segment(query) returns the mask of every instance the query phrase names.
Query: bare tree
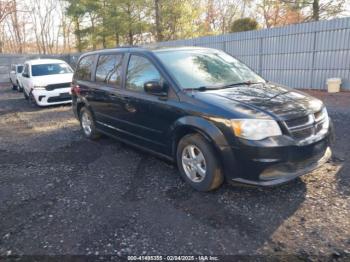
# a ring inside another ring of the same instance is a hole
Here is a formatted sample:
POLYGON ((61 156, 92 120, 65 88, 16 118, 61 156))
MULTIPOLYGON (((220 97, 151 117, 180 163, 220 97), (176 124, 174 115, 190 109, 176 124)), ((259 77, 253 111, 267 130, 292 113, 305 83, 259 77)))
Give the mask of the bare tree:
POLYGON ((0 24, 4 21, 7 16, 9 15, 15 10, 14 3, 12 0, 0 0, 0 24))
POLYGON ((4 22, 7 17, 8 16, 13 12, 15 8, 14 9, 13 1, 11 0, 0 0, 0 53, 2 53, 3 52, 4 38, 5 33, 3 32, 5 31, 3 22, 4 22))
POLYGON ((30 0, 32 25, 33 23, 32 30, 34 31, 36 40, 37 46, 39 53, 48 54, 48 53, 52 54, 55 50, 55 45, 57 45, 58 37, 59 32, 60 34, 60 24, 56 22, 60 20, 60 15, 58 11, 59 9, 59 5, 58 1, 54 0, 30 0))

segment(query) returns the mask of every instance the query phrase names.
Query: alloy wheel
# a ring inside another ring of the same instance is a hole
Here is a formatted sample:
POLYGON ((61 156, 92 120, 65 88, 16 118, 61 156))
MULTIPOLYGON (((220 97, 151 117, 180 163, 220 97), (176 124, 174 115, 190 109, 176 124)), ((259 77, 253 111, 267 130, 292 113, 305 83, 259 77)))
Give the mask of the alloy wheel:
POLYGON ((193 145, 188 145, 183 149, 182 154, 182 165, 186 175, 192 182, 199 182, 203 181, 206 175, 206 167, 207 169, 205 157, 202 152, 197 146, 193 145))
POLYGON ((83 112, 81 119, 82 127, 84 131, 84 133, 88 136, 90 136, 92 131, 92 126, 91 128, 92 122, 90 115, 86 112, 83 112))

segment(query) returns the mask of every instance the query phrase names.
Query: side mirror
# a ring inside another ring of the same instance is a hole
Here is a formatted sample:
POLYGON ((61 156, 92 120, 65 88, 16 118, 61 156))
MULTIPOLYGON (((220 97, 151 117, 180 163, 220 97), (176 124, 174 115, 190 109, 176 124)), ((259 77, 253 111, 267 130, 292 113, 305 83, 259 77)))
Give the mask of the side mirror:
POLYGON ((167 85, 165 84, 161 84, 160 82, 156 81, 151 81, 144 83, 144 91, 147 93, 158 96, 166 96, 167 94, 167 85))
POLYGON ((26 73, 22 73, 22 76, 28 78, 29 78, 29 75, 26 73))

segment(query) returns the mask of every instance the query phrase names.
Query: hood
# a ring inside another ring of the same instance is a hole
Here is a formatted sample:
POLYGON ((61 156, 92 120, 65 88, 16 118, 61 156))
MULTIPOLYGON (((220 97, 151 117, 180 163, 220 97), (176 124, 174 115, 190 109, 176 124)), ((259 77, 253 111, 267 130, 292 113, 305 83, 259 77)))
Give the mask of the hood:
POLYGON ((201 92, 196 94, 197 98, 211 102, 215 101, 222 107, 236 111, 237 109, 242 111, 243 107, 250 115, 259 113, 261 118, 261 113, 262 113, 281 120, 296 118, 321 110, 323 103, 319 100, 299 91, 294 90, 280 85, 269 83, 260 83, 258 84, 237 86, 230 88, 215 90, 201 92))
POLYGON ((51 75, 37 76, 33 77, 33 84, 37 86, 46 86, 51 84, 68 83, 72 83, 73 73, 68 73, 66 74, 57 74, 51 75))

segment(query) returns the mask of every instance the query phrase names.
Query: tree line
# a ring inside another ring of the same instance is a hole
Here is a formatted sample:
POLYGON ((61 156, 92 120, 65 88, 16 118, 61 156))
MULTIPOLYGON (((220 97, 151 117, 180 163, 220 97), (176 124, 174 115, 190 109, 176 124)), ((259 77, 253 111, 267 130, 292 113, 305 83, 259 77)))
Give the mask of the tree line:
POLYGON ((346 0, 23 0, 0 0, 0 52, 24 53, 23 52, 46 54, 61 53, 90 50, 126 45, 138 45, 147 43, 221 34, 281 26, 290 24, 331 18, 341 16, 346 8, 346 0))

